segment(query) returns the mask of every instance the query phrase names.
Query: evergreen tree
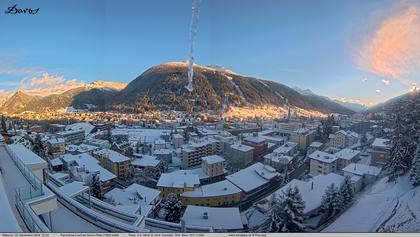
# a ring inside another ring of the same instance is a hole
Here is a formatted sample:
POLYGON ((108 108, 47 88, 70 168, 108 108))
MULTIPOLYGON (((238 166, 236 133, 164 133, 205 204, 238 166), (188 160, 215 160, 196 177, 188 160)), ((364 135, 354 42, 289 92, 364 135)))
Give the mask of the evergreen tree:
POLYGON ((344 183, 341 185, 340 189, 341 197, 342 195, 343 206, 346 207, 352 204, 353 200, 353 191, 352 186, 350 180, 351 179, 347 176, 345 179, 344 183))
POLYGON ((419 133, 420 129, 419 118, 420 114, 419 103, 420 103, 419 96, 415 95, 416 96, 411 95, 408 99, 400 101, 399 103, 395 105, 392 112, 391 125, 394 130, 391 137, 390 161, 386 167, 389 173, 389 181, 394 181, 399 176, 403 175, 409 171, 412 163, 417 144, 419 140, 419 133))
POLYGON ((343 198, 338 188, 336 188, 334 184, 334 183, 327 187, 327 188, 323 197, 322 198, 322 203, 321 208, 323 212, 329 216, 335 216, 338 212, 342 210, 343 206, 343 198))
POLYGON ((271 208, 266 222, 261 226, 260 231, 269 232, 299 232, 303 231, 305 227, 304 222, 306 218, 303 212, 305 208, 305 204, 301 197, 300 193, 297 187, 293 188, 289 187, 286 191, 283 196, 273 195, 272 199, 270 204, 271 208))
POLYGON ((102 199, 102 188, 100 180, 99 174, 96 174, 92 175, 90 186, 91 194, 95 197, 99 199, 102 199))
POLYGON ((175 194, 171 193, 170 193, 164 202, 163 207, 165 210, 166 211, 165 220, 171 222, 178 223, 180 222, 181 214, 182 203, 177 198, 175 194))
POLYGON ((362 146, 363 145, 367 143, 367 137, 365 133, 364 132, 361 136, 360 142, 362 146))
POLYGON ((1 128, 3 132, 7 132, 7 128, 5 120, 5 118, 2 114, 1 121, 1 128))
POLYGON ((45 157, 45 153, 44 146, 43 146, 41 138, 39 134, 37 134, 34 141, 33 151, 38 155, 42 157, 45 157))
POLYGON ((415 187, 419 185, 420 185, 420 146, 419 144, 415 153, 415 157, 413 159, 412 165, 410 171, 410 180, 413 186, 415 187))

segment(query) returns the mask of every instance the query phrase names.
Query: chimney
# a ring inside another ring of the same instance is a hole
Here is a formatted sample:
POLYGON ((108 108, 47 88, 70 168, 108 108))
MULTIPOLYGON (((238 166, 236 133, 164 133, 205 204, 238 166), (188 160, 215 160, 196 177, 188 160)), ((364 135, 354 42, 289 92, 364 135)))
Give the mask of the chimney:
POLYGON ((204 212, 203 214, 203 218, 206 219, 208 219, 208 212, 204 212))
POLYGON ((311 186, 311 190, 313 190, 314 186, 314 182, 312 180, 311 186))

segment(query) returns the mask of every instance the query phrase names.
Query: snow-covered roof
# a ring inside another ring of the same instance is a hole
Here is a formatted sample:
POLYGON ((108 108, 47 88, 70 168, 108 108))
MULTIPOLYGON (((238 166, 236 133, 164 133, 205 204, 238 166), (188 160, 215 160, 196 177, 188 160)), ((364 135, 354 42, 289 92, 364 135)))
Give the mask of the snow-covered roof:
POLYGON ((248 142, 254 143, 256 144, 261 143, 266 141, 266 139, 262 137, 258 136, 247 136, 249 137, 245 137, 244 140, 248 142))
POLYGON ((82 130, 68 130, 56 133, 57 135, 61 136, 65 136, 74 134, 84 132, 84 130, 80 129, 82 130))
POLYGON ((69 174, 60 172, 56 172, 58 173, 51 174, 49 174, 55 178, 55 179, 59 180, 63 180, 69 178, 69 174))
MULTIPOLYGON (((174 174, 178 173, 182 175, 190 174, 191 175, 197 175, 201 181, 203 179, 208 179, 209 177, 204 171, 201 167, 198 168, 185 170, 179 169, 181 170, 176 170, 171 173, 175 173, 174 174)), ((227 170, 224 170, 225 173, 227 173, 227 170)))
POLYGON ((310 146, 311 147, 318 148, 322 146, 323 144, 323 143, 316 141, 315 141, 311 143, 310 146))
POLYGON ((180 134, 176 133, 178 134, 174 134, 172 137, 176 139, 183 139, 184 137, 180 134))
POLYGON ((157 167, 160 163, 161 161, 155 156, 145 155, 141 155, 141 158, 137 158, 132 161, 131 163, 133 166, 144 167, 157 167))
POLYGON ((218 182, 206 185, 204 185, 193 191, 185 192, 180 196, 187 197, 216 197, 221 196, 230 195, 242 192, 242 190, 237 187, 229 181, 228 180, 224 180, 218 182))
POLYGON ((177 172, 175 172, 170 173, 165 173, 161 175, 157 184, 158 187, 163 187, 180 188, 187 187, 192 188, 199 185, 200 184, 199 177, 198 175, 190 174, 185 174, 177 172))
POLYGON ((298 146, 298 143, 294 142, 288 142, 286 143, 274 150, 274 152, 284 154, 290 153, 289 152, 294 149, 298 146))
POLYGON ((65 148, 66 151, 73 152, 77 152, 82 153, 94 151, 99 149, 98 147, 86 144, 81 144, 79 145, 67 145, 65 148))
POLYGON ((373 141, 372 146, 373 147, 385 148, 386 149, 390 147, 390 140, 388 139, 377 138, 373 141))
POLYGON ((311 160, 312 159, 325 163, 331 163, 337 160, 337 156, 333 154, 331 154, 321 151, 316 151, 312 153, 308 156, 311 160))
POLYGON ((119 163, 131 160, 129 158, 113 150, 107 149, 101 149, 103 150, 95 151, 94 153, 95 155, 104 156, 108 158, 111 161, 115 163, 119 163))
POLYGON ((341 170, 347 172, 361 176, 366 174, 376 176, 378 176, 382 169, 378 167, 362 164, 351 163, 341 170))
POLYGON ((224 162, 225 160, 225 159, 218 155, 209 155, 211 156, 202 157, 202 160, 206 162, 208 164, 213 164, 221 162, 224 162))
POLYGON ((194 148, 198 148, 209 145, 210 144, 217 142, 217 140, 210 138, 205 138, 207 139, 203 139, 197 142, 190 143, 189 145, 194 148))
POLYGON ((238 143, 234 143, 236 144, 232 144, 231 147, 233 149, 238 150, 244 152, 246 152, 254 150, 254 148, 253 147, 238 143))
POLYGON ((354 150, 347 148, 345 148, 336 153, 334 155, 341 159, 347 160, 351 160, 352 159, 358 155, 359 155, 360 151, 356 150, 354 150))
POLYGON ((99 177, 102 182, 105 182, 110 180, 116 178, 116 176, 101 166, 99 165, 99 161, 93 157, 88 154, 84 153, 76 155, 67 154, 63 155, 62 158, 65 162, 70 163, 74 162, 80 167, 84 167, 92 173, 97 172, 99 172, 99 177))
POLYGON ((54 143, 54 145, 56 144, 60 144, 65 143, 65 140, 64 139, 59 137, 54 137, 56 138, 52 138, 47 141, 49 143, 53 145, 54 143))
POLYGON ((80 194, 89 190, 89 187, 84 185, 84 183, 82 182, 74 181, 71 183, 65 184, 57 189, 60 191, 58 192, 62 193, 67 196, 72 197, 76 196, 80 194))
POLYGON ((238 230, 243 229, 243 225, 240 214, 239 208, 222 208, 210 207, 194 206, 188 205, 184 214, 182 218, 188 226, 212 227, 213 229, 220 230, 238 230), (207 214, 207 218, 203 217, 207 214))
POLYGON ((10 149, 17 157, 20 160, 27 166, 47 167, 48 165, 46 161, 24 146, 19 144, 18 144, 7 145, 10 149))
POLYGON ((158 150, 154 150, 153 154, 156 155, 168 155, 172 153, 172 150, 168 149, 156 149, 158 150))
MULTIPOLYGON (((296 179, 294 179, 290 182, 281 188, 274 192, 277 195, 282 195, 290 187, 294 188, 295 186, 298 188, 303 200, 305 203, 305 207, 304 212, 307 213, 321 206, 322 201, 322 197, 324 194, 327 187, 334 183, 335 187, 340 187, 344 181, 345 177, 334 173, 330 173, 326 175, 318 175, 307 181, 303 181, 296 179)), ((271 195, 266 198, 266 200, 271 200, 271 195)))
POLYGON ((52 166, 56 166, 63 165, 63 162, 58 158, 50 160, 51 167, 52 166))
POLYGON ((0 142, 4 142, 5 141, 4 137, 0 134, 0 142))
POLYGON ((294 157, 281 154, 272 152, 274 153, 270 153, 264 156, 264 158, 273 161, 271 162, 286 164, 290 163, 294 158, 294 157))
POLYGON ((116 205, 148 205, 153 203, 160 194, 159 190, 151 188, 141 185, 135 183, 124 189, 115 188, 108 192, 103 195, 109 200, 113 200, 116 205))
POLYGON ((128 128, 118 128, 112 130, 112 134, 116 134, 127 135, 128 133, 129 140, 138 141, 143 141, 151 143, 153 143, 155 140, 160 138, 163 131, 169 131, 170 133, 170 130, 158 129, 146 129, 142 128, 140 129, 134 128, 136 129, 128 128))
POLYGON ((258 162, 248 167, 226 177, 226 179, 234 184, 242 190, 247 193, 256 189, 266 184, 271 180, 280 175, 275 169, 270 166, 261 164, 263 163, 258 162))

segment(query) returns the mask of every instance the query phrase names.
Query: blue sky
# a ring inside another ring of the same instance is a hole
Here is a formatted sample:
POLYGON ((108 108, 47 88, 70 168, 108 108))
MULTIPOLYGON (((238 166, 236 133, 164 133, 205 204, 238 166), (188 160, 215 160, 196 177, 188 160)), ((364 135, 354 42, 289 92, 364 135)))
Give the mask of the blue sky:
MULTIPOLYGON (((317 1, 303 0, 263 0, 202 0, 199 25, 195 46, 195 60, 200 65, 222 65, 242 74, 276 81, 287 85, 310 89, 320 94, 335 97, 349 98, 372 104, 408 92, 409 83, 403 83, 401 77, 412 82, 418 80, 419 73, 410 66, 410 71, 402 76, 393 77, 374 69, 362 69, 358 63, 358 52, 367 44, 384 21, 413 4, 409 1, 377 0, 373 1, 359 0, 321 0, 317 1), (381 80, 390 81, 386 86, 381 80)), ((122 0, 118 1, 80 0, 62 1, 50 0, 30 1, 2 0, 0 6, 0 90, 10 90, 18 88, 21 81, 40 76, 43 72, 88 83, 97 80, 129 82, 151 66, 169 61, 183 61, 187 59, 189 43, 189 30, 191 14, 191 0, 122 0), (6 15, 3 11, 15 4, 20 8, 40 8, 37 15, 6 15)))

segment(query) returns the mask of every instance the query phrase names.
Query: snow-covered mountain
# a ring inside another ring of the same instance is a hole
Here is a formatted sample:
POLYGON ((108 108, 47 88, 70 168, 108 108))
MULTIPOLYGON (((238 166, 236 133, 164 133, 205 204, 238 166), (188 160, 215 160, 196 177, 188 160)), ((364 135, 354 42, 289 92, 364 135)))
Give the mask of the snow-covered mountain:
MULTIPOLYGON (((363 112, 367 110, 368 108, 367 106, 354 100, 351 100, 343 98, 332 98, 334 99, 325 96, 321 96, 322 97, 326 99, 330 100, 339 104, 355 112, 363 112)), ((303 95, 307 95, 306 96, 310 95, 314 95, 318 96, 320 95, 318 95, 309 89, 302 89, 298 87, 294 86, 293 89, 303 95)))
POLYGON ((125 88, 126 83, 100 81, 96 81, 90 84, 65 88, 61 87, 55 88, 48 88, 25 90, 19 90, 15 92, 11 92, 4 98, 0 102, 0 110, 9 113, 17 113, 25 111, 43 112, 50 111, 54 111, 66 108, 74 104, 91 104, 92 102, 99 103, 103 103, 114 95, 119 91, 125 88))

